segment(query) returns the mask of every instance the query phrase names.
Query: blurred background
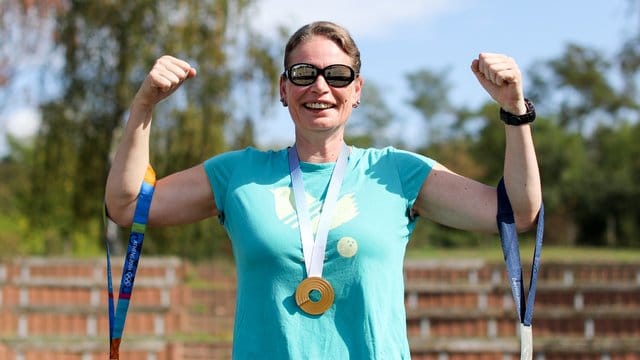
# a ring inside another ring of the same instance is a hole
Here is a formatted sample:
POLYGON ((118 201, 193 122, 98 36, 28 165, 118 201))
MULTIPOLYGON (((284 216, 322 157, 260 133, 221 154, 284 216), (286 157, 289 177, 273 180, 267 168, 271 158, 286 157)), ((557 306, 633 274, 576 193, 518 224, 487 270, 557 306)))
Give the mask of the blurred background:
MULTIPOLYGON (((34 302, 18 284, 28 284, 33 274, 78 274, 67 269, 73 261, 96 269, 88 270, 88 299, 104 290, 103 254, 106 240, 117 257, 123 254, 129 230, 102 223, 102 199, 111 157, 126 120, 130 101, 156 58, 167 53, 189 61, 199 74, 156 109, 152 139, 152 163, 159 177, 196 164, 218 153, 243 147, 276 148, 292 144, 294 132, 286 110, 279 105, 277 83, 282 70, 282 49, 289 35, 304 23, 320 19, 334 20, 350 29, 362 52, 365 83, 362 104, 350 121, 347 142, 359 146, 395 146, 426 154, 464 175, 495 185, 502 175, 504 138, 496 104, 483 92, 468 67, 480 51, 501 52, 514 57, 523 71, 526 95, 538 105, 534 136, 542 175, 546 216, 544 259, 549 266, 548 279, 561 289, 540 298, 551 308, 566 306, 572 313, 551 315, 548 335, 569 334, 590 352, 577 352, 576 359, 640 358, 639 349, 628 344, 640 335, 640 256, 640 104, 638 94, 640 63, 640 3, 630 0, 589 3, 574 1, 406 1, 401 4, 385 1, 352 2, 326 1, 310 7, 292 0, 148 0, 128 1, 0 0, 0 260, 0 283, 5 285, 0 304, 6 317, 0 356, 29 358, 21 341, 31 336, 28 317, 34 302), (620 342, 599 348, 593 344, 601 329, 609 329, 620 342), (53 259, 49 265, 63 270, 28 270, 41 264, 39 259, 53 259), (616 308, 618 312, 601 314, 603 307, 616 308), (618 293, 602 284, 617 283, 618 293), (578 326, 566 328, 576 316, 578 326)), ((233 276, 230 242, 215 218, 194 225, 150 231, 144 247, 145 256, 177 262, 163 287, 173 302, 203 317, 214 309, 211 320, 232 316, 233 276), (220 283, 231 300, 221 306, 189 301, 192 289, 220 290, 220 283), (219 274, 229 275, 212 286, 219 274), (190 290, 178 287, 178 283, 190 284, 190 290), (213 263, 223 268, 206 268, 213 263)), ((502 333, 500 321, 510 322, 514 315, 503 296, 509 292, 494 278, 502 257, 495 235, 463 233, 421 220, 409 245, 408 258, 417 269, 439 267, 452 270, 432 278, 450 285, 463 278, 459 291, 470 297, 473 307, 497 306, 501 315, 488 319, 478 314, 482 325, 462 325, 462 336, 479 326, 488 338, 511 337, 515 326, 502 333)), ((438 338, 435 314, 414 314, 412 336, 420 340, 438 338)), ((92 300, 94 321, 78 326, 100 340, 103 331, 102 299, 92 300)), ((188 332, 187 320, 165 332, 166 320, 153 323, 152 337, 166 339, 188 332)), ((434 296, 443 286, 432 284, 407 295, 407 305, 419 312, 422 296, 434 296)), ((218 337, 212 329, 201 330, 206 344, 222 339, 224 349, 231 335, 228 324, 218 337)), ((451 345, 429 343, 422 355, 442 359, 451 345)), ((522 235, 523 259, 531 258, 531 234, 522 235)), ((180 358, 176 349, 173 356, 158 352, 140 358, 180 358)), ((495 357, 502 359, 515 351, 510 342, 495 357)), ((162 317, 183 308, 163 303, 162 317)), ((60 290, 65 303, 78 298, 71 290, 60 290)), ((73 353, 86 360, 93 350, 81 348, 73 353)), ((456 303, 444 295, 439 299, 444 304, 456 303)), ((547 346, 546 359, 554 358, 547 346)), ((418 279, 430 279, 426 271, 418 279)))
MULTIPOLYGON (((504 52, 515 57, 523 70, 526 92, 538 105, 535 139, 541 168, 548 222, 546 244, 612 247, 637 247, 640 215, 638 117, 638 70, 640 62, 638 2, 614 1, 586 7, 579 2, 520 4, 504 1, 486 5, 479 2, 409 2, 403 13, 390 12, 388 20, 377 20, 365 9, 328 3, 319 14, 297 7, 293 1, 140 1, 3 1, 0 28, 0 180, 0 245, 4 254, 52 254, 94 255, 102 252, 100 217, 104 185, 113 149, 127 116, 129 102, 156 58, 167 53, 188 60, 198 71, 198 76, 157 109, 153 138, 153 164, 160 177, 198 163, 220 152, 247 146, 272 148, 290 145, 294 136, 287 111, 278 104, 277 82, 282 69, 282 48, 289 34, 307 21, 324 17, 354 28, 354 37, 361 40, 365 86, 362 105, 350 120, 349 142, 361 146, 396 146, 422 152, 465 175, 495 184, 502 174, 504 141, 495 103, 482 91, 468 67, 480 51, 504 52)), ((203 258, 230 251, 222 229, 215 220, 191 226, 154 232, 145 252, 203 258), (186 239, 191 243, 188 247, 173 239, 186 239)), ((422 221, 411 247, 493 244, 495 237, 455 232, 422 221)))

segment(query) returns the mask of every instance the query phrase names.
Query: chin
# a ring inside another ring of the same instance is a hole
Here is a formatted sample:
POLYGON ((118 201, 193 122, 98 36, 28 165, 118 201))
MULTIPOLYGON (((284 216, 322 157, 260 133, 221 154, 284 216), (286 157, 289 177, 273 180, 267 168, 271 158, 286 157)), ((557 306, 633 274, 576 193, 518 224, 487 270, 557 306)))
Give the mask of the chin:
POLYGON ((340 126, 341 125, 339 121, 333 120, 312 120, 314 121, 310 121, 303 123, 307 126, 304 126, 311 129, 320 130, 327 130, 334 129, 340 126))

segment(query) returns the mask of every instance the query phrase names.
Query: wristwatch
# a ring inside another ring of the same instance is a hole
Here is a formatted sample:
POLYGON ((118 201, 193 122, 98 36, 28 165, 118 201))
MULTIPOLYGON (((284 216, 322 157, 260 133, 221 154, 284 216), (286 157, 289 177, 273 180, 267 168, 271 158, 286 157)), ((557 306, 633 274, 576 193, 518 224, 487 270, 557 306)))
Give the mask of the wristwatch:
POLYGON ((500 118, 505 124, 510 125, 517 126, 530 123, 535 120, 536 116, 535 108, 533 104, 529 99, 525 98, 524 101, 526 106, 527 112, 522 115, 515 115, 506 111, 502 108, 500 108, 500 118))

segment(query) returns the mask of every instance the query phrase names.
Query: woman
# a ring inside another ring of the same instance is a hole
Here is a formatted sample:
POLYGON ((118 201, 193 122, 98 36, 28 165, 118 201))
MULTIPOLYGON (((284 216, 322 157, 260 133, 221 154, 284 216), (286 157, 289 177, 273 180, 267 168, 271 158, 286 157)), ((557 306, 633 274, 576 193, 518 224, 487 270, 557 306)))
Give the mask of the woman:
MULTIPOLYGON (((496 232, 496 189, 454 173, 442 165, 426 157, 392 148, 361 149, 344 145, 345 124, 359 101, 364 81, 360 74, 360 52, 346 30, 330 22, 317 22, 305 26, 293 34, 286 47, 280 86, 281 103, 287 106, 295 126, 295 146, 275 151, 248 149, 218 155, 194 167, 158 180, 148 222, 151 227, 184 224, 219 215, 231 239, 238 273, 238 285, 233 354, 236 359, 268 358, 273 359, 393 359, 410 357, 406 331, 402 266, 406 244, 418 216, 462 230, 496 232)), ((541 200, 541 186, 530 126, 532 109, 524 99, 520 72, 514 60, 504 55, 483 53, 471 63, 471 69, 488 94, 502 107, 501 117, 513 125, 505 125, 506 143, 504 178, 519 230, 525 230, 535 223, 541 200)), ((109 216, 122 226, 131 224, 139 188, 149 161, 148 144, 154 106, 179 88, 185 80, 195 77, 197 71, 184 61, 165 55, 156 62, 133 100, 129 120, 107 181, 106 199, 109 216)))

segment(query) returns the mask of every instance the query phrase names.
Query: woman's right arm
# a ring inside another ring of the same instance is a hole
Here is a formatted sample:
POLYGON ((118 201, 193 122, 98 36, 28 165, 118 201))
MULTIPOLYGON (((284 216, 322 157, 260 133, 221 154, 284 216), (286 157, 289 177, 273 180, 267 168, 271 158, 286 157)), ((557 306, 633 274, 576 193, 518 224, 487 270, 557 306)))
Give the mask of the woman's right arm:
MULTIPOLYGON (((170 95, 181 86, 184 81, 195 76, 196 72, 188 63, 170 56, 164 56, 158 59, 144 81, 133 100, 124 134, 118 147, 107 179, 105 197, 106 206, 110 218, 119 225, 126 226, 131 224, 139 191, 149 162, 149 141, 153 110, 156 104, 170 95)), ((202 164, 157 180, 148 221, 149 226, 161 226, 191 223, 217 214, 217 212, 212 191, 202 164)))

